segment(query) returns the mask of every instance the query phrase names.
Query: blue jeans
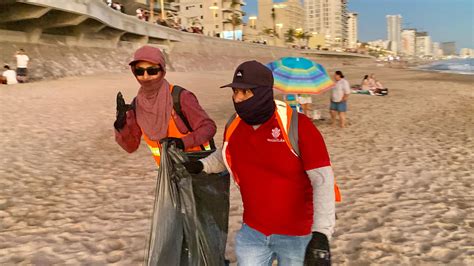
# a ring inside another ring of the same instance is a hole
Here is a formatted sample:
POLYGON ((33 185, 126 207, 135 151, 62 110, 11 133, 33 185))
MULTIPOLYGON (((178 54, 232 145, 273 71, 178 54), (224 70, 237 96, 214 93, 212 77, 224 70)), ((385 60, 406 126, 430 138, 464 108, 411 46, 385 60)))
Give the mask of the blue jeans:
POLYGON ((277 259, 279 266, 303 266, 306 248, 311 238, 311 234, 303 236, 297 236, 279 235, 275 234, 268 236, 266 236, 258 231, 253 229, 245 224, 242 227, 238 232, 236 236, 236 253, 239 266, 271 266, 274 259, 277 259))

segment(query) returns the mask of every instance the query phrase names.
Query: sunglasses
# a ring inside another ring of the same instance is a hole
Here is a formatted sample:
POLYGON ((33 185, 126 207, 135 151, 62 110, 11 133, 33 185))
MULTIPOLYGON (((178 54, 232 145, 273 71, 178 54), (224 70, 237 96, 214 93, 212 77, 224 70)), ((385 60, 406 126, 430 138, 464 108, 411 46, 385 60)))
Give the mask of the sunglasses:
POLYGON ((135 75, 139 76, 143 76, 145 72, 146 71, 148 75, 156 75, 163 70, 159 67, 149 67, 145 68, 137 67, 134 71, 135 75))

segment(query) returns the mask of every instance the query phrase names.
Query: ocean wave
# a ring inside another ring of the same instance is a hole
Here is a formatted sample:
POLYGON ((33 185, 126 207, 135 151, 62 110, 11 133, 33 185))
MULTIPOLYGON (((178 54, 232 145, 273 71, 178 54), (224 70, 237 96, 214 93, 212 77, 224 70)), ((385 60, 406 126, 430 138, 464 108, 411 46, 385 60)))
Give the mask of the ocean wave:
POLYGON ((474 59, 453 59, 451 60, 447 60, 435 62, 431 64, 427 65, 421 66, 418 68, 420 69, 428 71, 445 72, 450 73, 467 74, 471 74, 474 75, 474 59))

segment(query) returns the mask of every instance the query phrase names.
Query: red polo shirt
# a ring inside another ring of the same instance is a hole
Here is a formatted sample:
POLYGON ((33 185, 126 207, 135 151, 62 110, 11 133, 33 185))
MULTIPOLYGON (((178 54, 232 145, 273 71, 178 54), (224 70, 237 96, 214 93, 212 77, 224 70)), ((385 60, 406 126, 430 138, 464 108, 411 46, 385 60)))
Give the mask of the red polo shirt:
POLYGON ((282 132, 275 115, 268 121, 256 129, 242 121, 237 127, 229 139, 227 148, 232 161, 232 171, 238 175, 240 189, 242 196, 244 208, 243 221, 254 229, 266 235, 279 234, 300 236, 310 234, 313 221, 313 199, 311 183, 305 171, 331 165, 324 141, 320 133, 312 123, 305 115, 299 114, 298 120, 300 159, 292 153, 283 139, 282 132))

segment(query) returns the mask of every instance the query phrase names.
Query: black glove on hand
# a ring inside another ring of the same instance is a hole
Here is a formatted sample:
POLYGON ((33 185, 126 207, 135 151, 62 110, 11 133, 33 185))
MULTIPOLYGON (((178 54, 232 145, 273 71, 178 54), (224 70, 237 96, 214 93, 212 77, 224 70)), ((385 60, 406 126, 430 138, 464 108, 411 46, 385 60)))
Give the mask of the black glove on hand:
POLYGON ((312 232, 312 238, 307 247, 305 256, 305 260, 304 265, 307 266, 331 266, 331 260, 330 249, 328 239, 325 234, 318 232, 312 232))
POLYGON ((174 143, 176 147, 182 150, 184 150, 185 149, 184 144, 182 140, 183 139, 171 137, 167 137, 160 140, 161 145, 162 143, 167 142, 169 144, 170 144, 174 143))
POLYGON ((192 174, 196 174, 200 173, 203 169, 203 163, 200 161, 190 161, 183 163, 183 164, 187 171, 192 174))
POLYGON ((117 104, 116 111, 116 121, 114 122, 114 126, 117 131, 122 130, 126 123, 126 112, 131 109, 131 105, 130 104, 126 104, 122 94, 120 93, 122 92, 118 92, 116 99, 117 104))

